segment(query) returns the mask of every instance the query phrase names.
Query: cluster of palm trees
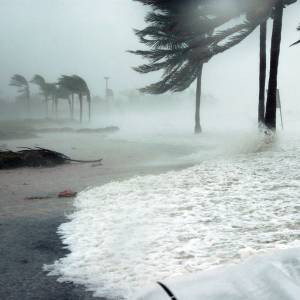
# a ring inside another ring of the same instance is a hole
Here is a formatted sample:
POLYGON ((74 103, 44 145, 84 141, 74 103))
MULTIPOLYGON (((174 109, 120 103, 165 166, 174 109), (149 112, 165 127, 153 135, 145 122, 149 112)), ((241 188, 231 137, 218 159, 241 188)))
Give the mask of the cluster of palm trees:
POLYGON ((142 74, 156 71, 163 71, 162 79, 158 82, 141 89, 142 92, 157 94, 168 92, 177 92, 186 90, 196 79, 197 83, 195 123, 195 133, 201 132, 200 113, 201 86, 203 65, 216 55, 222 53, 238 44, 251 34, 256 28, 260 26, 260 54, 259 99, 258 119, 260 126, 276 131, 276 105, 278 68, 280 53, 283 11, 285 7, 296 2, 296 0, 191 0, 134 0, 150 7, 145 20, 148 26, 141 30, 136 30, 136 34, 142 43, 147 46, 148 50, 129 51, 147 59, 148 63, 134 69, 142 74), (267 98, 265 100, 266 74, 266 57, 267 21, 273 19, 273 26, 270 59, 270 70, 267 98))
POLYGON ((46 114, 49 118, 49 103, 53 104, 52 105, 52 109, 57 117, 58 113, 58 105, 59 101, 64 100, 68 102, 70 110, 70 116, 73 121, 74 119, 74 110, 76 95, 79 102, 80 112, 80 123, 83 119, 83 104, 85 99, 88 105, 88 118, 90 122, 91 116, 91 94, 88 86, 85 80, 78 75, 74 75, 70 76, 64 75, 59 78, 57 82, 53 83, 48 82, 40 75, 36 75, 29 81, 23 76, 19 74, 14 74, 10 81, 10 85, 18 88, 19 95, 26 100, 27 105, 28 115, 30 115, 30 87, 29 83, 36 84, 39 88, 40 92, 43 97, 46 109, 46 114))

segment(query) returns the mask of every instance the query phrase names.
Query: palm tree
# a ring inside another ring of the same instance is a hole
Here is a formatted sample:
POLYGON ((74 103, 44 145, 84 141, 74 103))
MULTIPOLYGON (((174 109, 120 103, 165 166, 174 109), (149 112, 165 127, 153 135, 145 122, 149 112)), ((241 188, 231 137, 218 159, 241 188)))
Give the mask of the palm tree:
POLYGON ((72 110, 71 94, 72 94, 71 91, 58 84, 56 85, 55 86, 55 93, 54 97, 55 107, 56 119, 58 116, 58 104, 59 100, 67 100, 68 102, 69 107, 70 111, 70 118, 73 119, 72 110))
POLYGON ((29 84, 25 77, 19 74, 16 74, 12 76, 9 84, 11 86, 17 87, 18 88, 18 92, 22 98, 25 98, 27 104, 27 108, 28 116, 30 116, 31 109, 30 98, 30 91, 29 84))
POLYGON ((72 76, 68 76, 64 75, 58 79, 58 83, 57 83, 59 88, 68 91, 71 97, 71 103, 70 107, 71 111, 71 118, 73 121, 74 117, 74 97, 76 93, 77 95, 77 89, 74 83, 72 76))
POLYGON ((80 110, 80 122, 82 122, 83 116, 83 97, 86 97, 86 99, 88 103, 88 114, 89 122, 91 119, 91 96, 90 91, 87 84, 84 79, 77 75, 70 76, 64 75, 59 78, 58 83, 59 86, 70 92, 72 100, 71 104, 72 110, 72 117, 74 113, 74 95, 77 95, 79 100, 80 110))
POLYGON ((266 65, 267 55, 266 51, 267 29, 267 20, 260 25, 260 66, 259 71, 260 69, 259 76, 259 94, 258 115, 258 120, 259 126, 262 126, 265 122, 265 97, 266 75, 266 65))
POLYGON ((200 0, 192 1, 193 11, 196 12, 196 17, 182 18, 180 14, 171 15, 169 19, 166 15, 170 6, 182 5, 187 11, 187 1, 174 0, 173 2, 162 0, 135 0, 152 7, 153 11, 147 14, 146 21, 151 25, 141 31, 136 31, 142 42, 152 49, 146 51, 134 51, 133 53, 140 55, 148 59, 151 62, 135 69, 140 72, 145 73, 160 70, 164 70, 163 80, 145 88, 141 91, 153 93, 162 93, 168 91, 180 91, 189 86, 200 72, 199 68, 196 73, 196 67, 206 62, 214 56, 225 51, 238 44, 252 33, 261 24, 260 87, 259 112, 259 121, 264 119, 268 128, 276 129, 276 97, 278 66, 280 47, 283 7, 294 3, 298 0, 252 0, 235 0, 232 8, 224 12, 224 8, 218 9, 214 1, 200 0), (274 20, 271 55, 271 61, 268 96, 267 100, 265 118, 263 118, 264 108, 264 97, 266 66, 265 62, 266 22, 272 15, 274 20), (237 17, 245 16, 240 21, 223 30, 217 29, 237 17), (178 25, 171 25, 170 19, 178 25), (181 23, 178 19, 186 21, 181 23))
POLYGON ((44 97, 45 104, 46 108, 46 112, 47 118, 49 117, 48 104, 49 101, 52 101, 53 107, 54 109, 55 105, 55 102, 56 86, 54 83, 47 83, 45 79, 40 75, 36 74, 38 75, 34 75, 34 76, 30 82, 37 85, 39 88, 41 93, 44 97))
MULTIPOLYGON (((196 135, 202 131, 200 120, 200 107, 202 78, 203 64, 209 60, 200 60, 178 50, 185 50, 188 46, 192 47, 196 37, 200 36, 203 37, 206 33, 197 30, 203 27, 204 20, 197 16, 198 11, 195 6, 195 1, 188 0, 184 2, 180 1, 175 1, 167 3, 164 1, 152 1, 136 0, 146 4, 150 5, 155 9, 146 16, 146 22, 150 25, 142 30, 135 30, 141 42, 153 48, 149 51, 129 51, 132 53, 150 58, 151 64, 145 65, 135 68, 135 70, 142 73, 146 73, 159 70, 164 70, 163 80, 140 90, 143 92, 157 94, 164 93, 168 91, 176 92, 181 91, 187 88, 196 80, 195 131, 196 135), (157 61, 164 59, 161 63, 157 61)), ((206 22, 206 17, 202 16, 206 22)), ((210 35, 213 30, 209 30, 210 35)))
POLYGON ((158 82, 141 89, 140 91, 155 94, 164 93, 168 91, 176 92, 182 91, 191 85, 194 80, 197 80, 195 123, 195 133, 201 132, 200 117, 199 113, 200 109, 201 83, 203 64, 207 62, 214 56, 225 51, 239 43, 255 30, 256 27, 270 17, 270 11, 263 9, 257 11, 257 7, 248 1, 242 0, 237 1, 235 8, 229 11, 225 14, 222 9, 217 9, 206 1, 202 0, 176 1, 170 2, 162 0, 135 0, 151 6, 153 11, 149 12, 145 19, 149 26, 142 30, 136 30, 136 33, 142 43, 146 44, 151 50, 147 50, 129 51, 132 53, 143 56, 150 62, 134 69, 142 73, 146 73, 160 70, 164 71, 162 80, 158 82), (242 21, 223 30, 218 29, 233 19, 242 15, 246 16, 242 21))
POLYGON ((277 82, 279 61, 281 40, 282 25, 283 11, 283 4, 279 2, 276 6, 274 14, 273 28, 271 50, 271 54, 270 71, 268 91, 266 107, 265 120, 265 124, 268 128, 272 130, 276 130, 276 121, 277 99, 277 82))
POLYGON ((277 0, 276 4, 274 8, 273 25, 272 39, 271 46, 270 69, 268 91, 266 107, 265 118, 265 124, 269 130, 276 131, 276 122, 277 100, 277 94, 278 82, 277 82, 279 62, 281 42, 282 29, 283 17, 283 11, 286 6, 297 2, 297 0, 277 0))

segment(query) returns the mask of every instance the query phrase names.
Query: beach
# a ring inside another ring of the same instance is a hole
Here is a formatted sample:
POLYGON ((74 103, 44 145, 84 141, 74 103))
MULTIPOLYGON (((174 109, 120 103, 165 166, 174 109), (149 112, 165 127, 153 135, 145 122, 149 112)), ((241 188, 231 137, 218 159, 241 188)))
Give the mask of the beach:
POLYGON ((103 158, 102 164, 85 163, 87 164, 73 163, 50 168, 24 168, 9 170, 0 170, 0 270, 0 299, 21 299, 25 300, 40 299, 94 299, 91 293, 85 291, 84 287, 80 287, 70 283, 58 283, 55 277, 47 275, 43 270, 43 264, 50 264, 67 254, 56 232, 59 225, 66 221, 66 216, 73 211, 73 198, 58 198, 57 193, 69 189, 78 192, 113 181, 124 180, 138 175, 157 174, 185 167, 188 163, 171 163, 175 157, 189 154, 191 149, 183 146, 122 140, 112 134, 82 133, 40 133, 34 137, 27 136, 23 139, 8 138, 0 141, 1 147, 16 150, 20 147, 33 147, 38 146, 61 152, 73 158, 89 160, 103 158), (50 199, 37 199, 46 196, 50 199), (35 200, 27 200, 33 196, 35 200))

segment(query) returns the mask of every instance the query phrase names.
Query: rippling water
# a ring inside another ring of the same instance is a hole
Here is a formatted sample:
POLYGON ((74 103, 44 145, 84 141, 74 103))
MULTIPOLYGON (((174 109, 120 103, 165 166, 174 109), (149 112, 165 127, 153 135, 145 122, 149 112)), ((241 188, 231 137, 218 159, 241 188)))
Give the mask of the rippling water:
POLYGON ((59 230, 63 240, 71 252, 68 256, 56 262, 50 269, 53 274, 60 275, 61 279, 85 285, 97 295, 130 298, 135 291, 152 282, 175 276, 207 269, 223 264, 234 263, 258 252, 266 252, 275 248, 287 248, 300 238, 300 141, 295 137, 274 142, 262 141, 256 145, 255 150, 220 158, 208 159, 193 167, 180 171, 154 176, 137 177, 123 182, 115 182, 80 193, 75 202, 76 212, 70 216, 70 221, 62 225, 59 230))

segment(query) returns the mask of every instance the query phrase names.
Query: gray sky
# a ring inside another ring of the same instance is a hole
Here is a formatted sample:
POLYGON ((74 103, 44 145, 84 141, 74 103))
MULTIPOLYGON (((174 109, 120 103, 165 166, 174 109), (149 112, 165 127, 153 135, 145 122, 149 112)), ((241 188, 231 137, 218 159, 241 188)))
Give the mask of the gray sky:
MULTIPOLYGON (((23 74, 30 79, 35 72, 43 75, 49 81, 55 81, 59 75, 76 73, 84 77, 90 85, 93 94, 103 95, 104 85, 103 77, 107 75, 112 77, 112 87, 117 91, 140 87, 159 78, 159 75, 141 75, 134 72, 131 68, 141 62, 138 58, 125 52, 128 49, 136 49, 140 47, 136 38, 133 33, 132 28, 142 28, 145 8, 131 0, 0 0, 0 89, 4 94, 15 92, 7 86, 10 76, 15 73, 23 74)), ((204 92, 213 94, 225 101, 239 102, 243 99, 252 101, 253 97, 257 97, 258 67, 258 31, 250 37, 233 49, 215 58, 205 66, 203 82, 204 92)), ((300 99, 300 47, 288 48, 289 44, 300 36, 295 30, 300 20, 299 3, 285 11, 284 33, 280 71, 280 87, 284 96, 290 99, 300 99)))

